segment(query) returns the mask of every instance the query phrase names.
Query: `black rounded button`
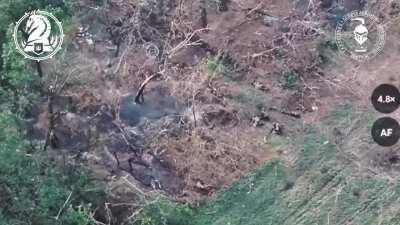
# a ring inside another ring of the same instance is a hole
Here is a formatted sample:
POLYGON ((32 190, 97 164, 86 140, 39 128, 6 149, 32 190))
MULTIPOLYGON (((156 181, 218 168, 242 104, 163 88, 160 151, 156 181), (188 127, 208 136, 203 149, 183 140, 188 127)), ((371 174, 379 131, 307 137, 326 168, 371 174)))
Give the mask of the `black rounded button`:
POLYGON ((392 85, 388 84, 383 84, 379 86, 373 91, 371 98, 371 100, 373 105, 376 110, 382 113, 388 114, 393 112, 397 110, 400 105, 400 93, 399 89, 392 85))
POLYGON ((372 131, 372 136, 375 142, 382 146, 388 147, 391 146, 395 145, 399 140, 400 136, 400 126, 398 122, 394 119, 389 117, 384 117, 379 119, 373 124, 372 131))

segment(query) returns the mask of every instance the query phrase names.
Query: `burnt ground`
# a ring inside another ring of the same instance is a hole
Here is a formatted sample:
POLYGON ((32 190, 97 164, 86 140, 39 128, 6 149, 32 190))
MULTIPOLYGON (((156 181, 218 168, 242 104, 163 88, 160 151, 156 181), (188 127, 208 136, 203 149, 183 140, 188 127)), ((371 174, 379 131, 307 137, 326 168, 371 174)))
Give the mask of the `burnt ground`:
MULTIPOLYGON (((305 123, 319 121, 326 113, 345 100, 349 101, 360 107, 366 107, 369 103, 364 101, 368 90, 381 81, 361 78, 353 73, 372 73, 371 67, 378 64, 390 74, 383 79, 398 81, 398 76, 379 57, 365 68, 339 58, 332 58, 337 63, 342 63, 340 67, 325 66, 326 52, 322 51, 332 40, 332 24, 338 16, 346 12, 364 7, 362 2, 353 0, 343 1, 344 11, 336 12, 338 3, 334 1, 311 2, 286 0, 248 1, 198 1, 150 0, 139 2, 111 1, 106 5, 99 6, 90 1, 83 2, 68 33, 64 64, 56 62, 43 65, 48 76, 47 85, 59 85, 53 75, 65 82, 53 102, 55 117, 52 140, 50 144, 55 159, 69 163, 83 162, 91 168, 99 179, 107 180, 114 192, 127 194, 132 185, 144 191, 161 190, 180 200, 193 201, 212 194, 236 180, 242 175, 268 160, 280 158, 290 165, 296 157, 293 148, 289 145, 278 150, 270 140, 278 136, 282 139, 290 139, 299 132, 305 123), (148 84, 144 92, 144 104, 135 104, 134 97, 140 85, 146 78, 156 73, 161 75, 148 84), (159 54, 151 56, 145 47, 152 42, 159 50, 159 54)), ((32 137, 44 139, 49 128, 49 112, 45 98, 32 129, 32 137)), ((379 156, 359 153, 359 157, 379 158, 375 167, 391 167, 400 161, 398 155, 389 153, 379 156)), ((389 65, 396 65, 398 50, 391 50, 389 65)))

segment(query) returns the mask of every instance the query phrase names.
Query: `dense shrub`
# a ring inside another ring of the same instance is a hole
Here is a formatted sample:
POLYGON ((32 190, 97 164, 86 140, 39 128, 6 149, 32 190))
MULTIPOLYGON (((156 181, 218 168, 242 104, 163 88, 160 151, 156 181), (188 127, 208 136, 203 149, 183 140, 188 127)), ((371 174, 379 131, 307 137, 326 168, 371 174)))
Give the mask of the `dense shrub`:
POLYGON ((65 1, 15 0, 17 1, 0 0, 0 43, 2 54, 0 72, 0 225, 20 225, 24 224, 37 225, 55 225, 59 224, 72 225, 90 225, 91 221, 89 214, 91 207, 100 203, 103 196, 102 188, 95 185, 90 176, 83 168, 60 167, 50 160, 45 152, 25 140, 24 133, 21 126, 24 122, 24 114, 30 110, 32 105, 36 103, 40 92, 40 80, 32 68, 31 62, 26 60, 16 52, 11 34, 13 29, 12 24, 26 11, 34 9, 50 9, 60 17, 68 18, 70 13, 69 6, 65 1))

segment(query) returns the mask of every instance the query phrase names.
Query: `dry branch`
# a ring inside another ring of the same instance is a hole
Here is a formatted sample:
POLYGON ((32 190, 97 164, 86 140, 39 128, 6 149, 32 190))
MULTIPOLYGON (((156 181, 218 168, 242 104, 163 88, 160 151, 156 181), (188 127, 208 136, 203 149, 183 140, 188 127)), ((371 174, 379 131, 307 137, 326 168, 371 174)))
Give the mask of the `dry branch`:
POLYGON ((160 75, 160 74, 157 73, 147 78, 146 79, 140 86, 140 87, 137 92, 135 98, 135 100, 134 100, 136 104, 142 104, 144 102, 143 93, 146 86, 151 80, 160 75))
POLYGON ((60 208, 56 217, 54 218, 57 220, 58 220, 63 210, 64 210, 68 203, 71 197, 73 192, 71 191, 68 197, 61 208, 60 208))
POLYGON ((190 46, 197 46, 202 44, 201 40, 192 41, 193 37, 199 33, 210 29, 208 28, 201 28, 203 29, 198 29, 188 34, 185 34, 185 39, 176 46, 170 50, 169 50, 167 54, 170 56, 174 55, 176 52, 185 47, 190 46))
POLYGON ((301 114, 299 112, 295 111, 290 111, 281 109, 281 110, 276 107, 270 107, 269 110, 271 110, 279 112, 285 115, 287 115, 298 119, 301 118, 301 114))

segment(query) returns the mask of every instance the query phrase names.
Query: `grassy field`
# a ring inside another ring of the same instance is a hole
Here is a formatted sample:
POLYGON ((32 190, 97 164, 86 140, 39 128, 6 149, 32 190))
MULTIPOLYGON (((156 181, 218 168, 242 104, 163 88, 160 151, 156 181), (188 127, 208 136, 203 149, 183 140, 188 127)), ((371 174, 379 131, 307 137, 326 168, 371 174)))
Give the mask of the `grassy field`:
MULTIPOLYGON (((371 118, 368 113, 359 112, 350 105, 343 105, 334 110, 319 126, 304 126, 304 135, 292 140, 297 147, 298 157, 294 166, 289 168, 279 161, 273 161, 243 177, 227 189, 219 193, 215 199, 199 206, 186 206, 164 203, 162 207, 158 202, 145 210, 142 218, 147 218, 147 223, 137 222, 141 224, 155 224, 232 225, 323 225, 345 224, 364 225, 370 224, 389 225, 400 224, 400 189, 398 184, 392 184, 378 176, 372 176, 355 169, 353 164, 346 160, 343 153, 337 145, 327 138, 333 131, 338 129, 343 131, 358 121, 358 128, 353 129, 352 133, 363 133, 368 134, 371 118), (173 217, 168 213, 173 213, 173 217)), ((351 141, 351 135, 342 142, 351 141)))

